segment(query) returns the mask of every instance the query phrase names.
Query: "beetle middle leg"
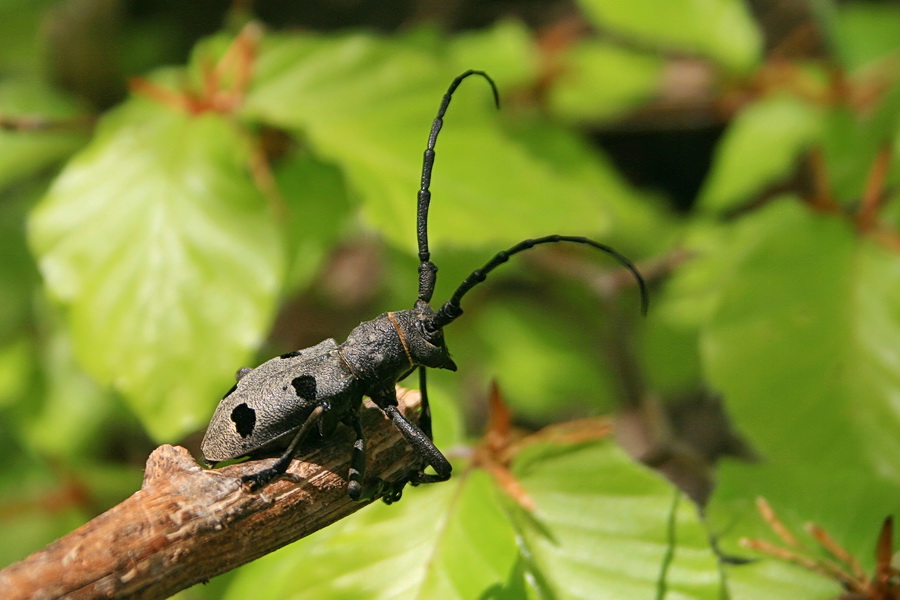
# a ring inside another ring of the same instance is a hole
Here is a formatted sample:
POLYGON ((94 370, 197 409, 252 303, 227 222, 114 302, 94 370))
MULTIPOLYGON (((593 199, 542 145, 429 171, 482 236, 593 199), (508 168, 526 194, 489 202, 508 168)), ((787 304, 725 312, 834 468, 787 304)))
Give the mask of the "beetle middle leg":
POLYGON ((276 478, 281 476, 285 473, 293 458, 298 446, 313 427, 318 426, 326 409, 323 405, 318 405, 309 415, 297 432, 288 447, 272 467, 267 468, 253 474, 241 477, 241 483, 251 491, 255 491, 261 488, 276 478))
POLYGON ((363 484, 365 475, 366 459, 366 448, 365 439, 361 424, 358 410, 353 410, 342 419, 344 423, 351 426, 354 430, 356 437, 353 446, 349 471, 347 492, 349 497, 354 500, 360 500, 363 496, 363 484))

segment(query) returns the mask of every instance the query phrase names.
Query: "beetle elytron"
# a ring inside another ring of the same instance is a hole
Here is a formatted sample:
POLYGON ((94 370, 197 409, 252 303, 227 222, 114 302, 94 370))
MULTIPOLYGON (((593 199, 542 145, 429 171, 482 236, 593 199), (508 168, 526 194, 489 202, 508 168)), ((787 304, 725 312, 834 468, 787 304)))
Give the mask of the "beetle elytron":
POLYGON ((569 242, 587 245, 610 255, 629 270, 640 287, 642 311, 646 312, 647 300, 645 282, 631 261, 610 247, 584 237, 553 235, 525 240, 495 255, 482 267, 469 274, 449 300, 436 311, 429 304, 435 287, 437 267, 431 262, 427 236, 427 222, 435 144, 454 90, 470 75, 482 76, 491 86, 497 106, 500 102, 495 84, 485 72, 469 70, 455 78, 444 95, 427 141, 417 205, 417 233, 419 264, 418 297, 412 309, 383 314, 354 328, 342 345, 329 338, 315 346, 278 356, 253 369, 240 369, 237 382, 219 403, 202 442, 202 454, 209 465, 236 458, 281 455, 273 466, 243 478, 244 485, 254 491, 285 472, 301 441, 314 432, 323 438, 332 433, 340 422, 353 428, 356 434, 348 477, 348 495, 355 500, 379 496, 389 503, 398 499, 404 485, 445 481, 451 476, 451 464, 432 442, 431 417, 426 388, 426 368, 457 369, 444 342, 443 328, 463 313, 460 303, 465 294, 511 256, 541 244, 569 242), (378 482, 364 491, 365 443, 359 416, 364 394, 373 400, 422 459, 417 468, 397 482, 378 482), (395 384, 418 369, 420 374, 421 410, 417 425, 411 422, 398 411, 395 384), (434 474, 423 472, 430 465, 434 474))

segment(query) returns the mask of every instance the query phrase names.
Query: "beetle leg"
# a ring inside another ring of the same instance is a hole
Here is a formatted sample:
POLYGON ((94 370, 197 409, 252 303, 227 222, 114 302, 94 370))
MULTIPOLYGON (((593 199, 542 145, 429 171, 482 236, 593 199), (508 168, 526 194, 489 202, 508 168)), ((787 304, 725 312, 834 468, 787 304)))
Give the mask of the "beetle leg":
POLYGON ((424 461, 436 471, 436 475, 426 474, 420 471, 413 473, 409 479, 412 484, 444 481, 450 478, 452 468, 449 462, 422 429, 411 423, 398 409, 395 389, 391 387, 372 394, 371 398, 388 417, 392 420, 393 424, 424 461))
POLYGON ((406 419, 395 405, 387 405, 383 410, 407 441, 426 462, 436 471, 436 475, 425 474, 420 471, 410 479, 412 483, 428 483, 444 481, 450 478, 452 468, 449 462, 428 437, 421 430, 406 419))
POLYGON ((429 439, 433 441, 432 420, 429 402, 428 400, 426 380, 426 368, 420 365, 419 370, 420 388, 421 402, 420 400, 421 408, 420 415, 418 421, 418 426, 429 439))
POLYGON ((347 491, 350 498, 354 500, 360 500, 362 497, 362 486, 364 478, 366 463, 366 458, 365 439, 360 421, 358 410, 352 410, 345 417, 344 422, 353 427, 356 437, 353 447, 348 477, 348 486, 347 491))
POLYGON ((299 444, 306 436, 312 428, 318 424, 326 409, 320 404, 309 415, 297 432, 288 447, 274 465, 259 472, 241 477, 242 484, 251 491, 255 491, 263 487, 276 478, 285 473, 293 458, 299 444))

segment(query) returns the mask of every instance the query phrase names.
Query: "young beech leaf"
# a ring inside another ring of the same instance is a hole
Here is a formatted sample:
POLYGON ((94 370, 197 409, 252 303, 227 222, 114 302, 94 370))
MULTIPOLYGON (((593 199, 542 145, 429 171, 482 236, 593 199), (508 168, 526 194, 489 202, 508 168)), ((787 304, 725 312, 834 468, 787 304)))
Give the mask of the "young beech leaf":
POLYGON ((897 403, 900 375, 900 265, 896 253, 858 234, 851 224, 833 216, 813 213, 798 202, 783 200, 744 218, 718 256, 705 260, 729 260, 731 276, 724 278, 716 311, 702 328, 701 341, 704 367, 712 386, 723 394, 732 417, 763 459, 751 465, 726 462, 722 466, 720 484, 711 508, 721 508, 722 522, 733 536, 762 536, 746 527, 760 521, 751 511, 741 511, 741 522, 735 522, 732 502, 748 503, 761 494, 780 507, 789 525, 792 518, 815 521, 836 535, 843 545, 859 556, 871 557, 872 532, 877 530, 886 515, 896 511, 900 485, 900 468, 896 459, 900 452, 900 410, 897 403))
POLYGON ((823 116, 821 111, 809 104, 788 96, 776 96, 761 100, 740 113, 732 123, 718 146, 713 167, 700 194, 699 203, 705 209, 719 211, 730 210, 749 200, 768 186, 788 176, 795 167, 800 155, 821 133, 823 116))
POLYGON ((663 3, 656 0, 579 0, 579 4, 588 17, 597 27, 622 33, 649 45, 692 52, 711 58, 728 70, 745 71, 753 67, 758 60, 762 49, 762 35, 752 18, 745 2, 741 0, 667 0, 663 3))
POLYGON ((212 113, 192 116, 148 101, 132 100, 105 119, 94 140, 63 171, 30 217, 30 241, 50 293, 66 306, 77 360, 97 379, 121 392, 154 437, 168 441, 202 425, 236 365, 242 365, 267 329, 282 276, 284 254, 278 229, 248 171, 248 144, 234 124, 212 113))
MULTIPOLYGON (((254 82, 242 111, 246 117, 302 134, 318 156, 343 167, 351 191, 361 200, 364 217, 387 239, 401 248, 411 248, 415 226, 415 201, 428 132, 447 84, 457 72, 423 51, 363 33, 330 38, 269 36, 260 49, 254 82)), ((579 232, 598 235, 610 226, 602 190, 562 176, 545 160, 536 157, 502 128, 504 112, 495 110, 489 86, 475 79, 465 82, 453 97, 438 144, 432 187, 434 197, 428 234, 434 247, 444 243, 471 246, 506 244, 543 232, 569 232, 576 224, 579 232)))
POLYGON ((0 114, 12 123, 21 122, 71 123, 58 128, 50 127, 43 130, 39 127, 16 129, 0 129, 0 189, 32 176, 75 151, 84 141, 85 136, 79 131, 76 108, 57 93, 46 87, 30 82, 9 79, 0 83, 0 114))
POLYGON ((564 54, 567 66, 563 75, 548 89, 550 106, 554 114, 570 121, 597 121, 610 118, 632 110, 655 94, 660 84, 663 63, 660 58, 626 49, 608 42, 589 39, 573 44, 564 54))
POLYGON ((406 489, 403 501, 391 506, 376 503, 330 527, 242 568, 230 587, 226 598, 246 598, 290 600, 354 598, 361 600, 393 598, 463 600, 499 597, 486 594, 487 590, 501 588, 514 569, 516 554, 515 536, 498 502, 498 495, 483 471, 460 473, 447 483, 406 489), (297 582, 298 569, 304 573, 301 586, 297 582), (313 563, 316 569, 304 568, 313 563))
POLYGON ((634 462, 610 440, 586 445, 540 444, 527 449, 514 464, 514 473, 538 507, 528 519, 520 512, 514 513, 523 555, 528 561, 527 580, 538 583, 541 598, 609 600, 648 598, 721 599, 721 582, 716 573, 716 558, 709 546, 706 531, 698 519, 694 506, 684 498, 674 503, 675 491, 663 478, 634 462))

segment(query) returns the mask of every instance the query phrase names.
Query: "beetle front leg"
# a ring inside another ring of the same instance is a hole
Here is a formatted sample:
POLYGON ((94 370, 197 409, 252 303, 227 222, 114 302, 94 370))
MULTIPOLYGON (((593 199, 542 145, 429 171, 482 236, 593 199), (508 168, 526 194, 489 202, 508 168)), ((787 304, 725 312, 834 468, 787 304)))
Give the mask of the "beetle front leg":
POLYGON ((450 478, 452 466, 428 436, 420 428, 413 424, 398 410, 395 389, 390 388, 371 396, 373 400, 385 414, 422 459, 435 470, 436 474, 425 474, 420 470, 413 473, 408 479, 413 484, 445 481, 450 478))
POLYGON ((453 468, 449 462, 433 443, 421 430, 406 419, 396 406, 389 406, 383 408, 388 417, 392 419, 393 424, 399 430, 406 440, 427 463, 437 472, 433 475, 420 472, 410 478, 410 483, 429 483, 449 480, 453 468))

